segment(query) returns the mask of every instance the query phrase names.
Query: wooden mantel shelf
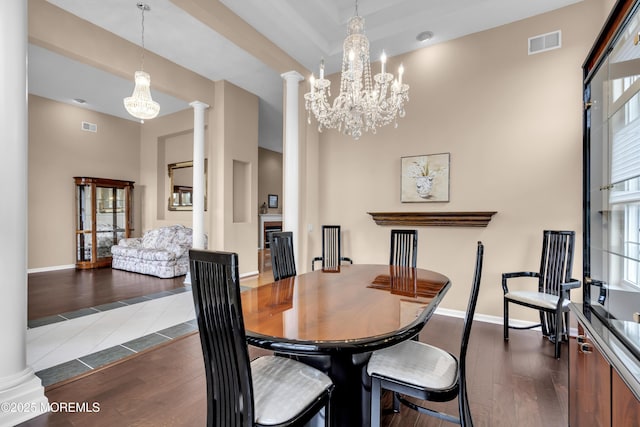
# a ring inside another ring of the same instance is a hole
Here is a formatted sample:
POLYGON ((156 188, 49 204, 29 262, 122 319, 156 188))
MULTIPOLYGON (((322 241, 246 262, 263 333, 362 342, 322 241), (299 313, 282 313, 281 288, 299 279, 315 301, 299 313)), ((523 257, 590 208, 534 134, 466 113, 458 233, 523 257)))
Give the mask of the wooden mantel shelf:
POLYGON ((383 226, 386 225, 409 226, 442 226, 465 227, 486 227, 492 218, 497 212, 493 211, 481 212, 476 211, 474 212, 369 212, 376 224, 383 226))

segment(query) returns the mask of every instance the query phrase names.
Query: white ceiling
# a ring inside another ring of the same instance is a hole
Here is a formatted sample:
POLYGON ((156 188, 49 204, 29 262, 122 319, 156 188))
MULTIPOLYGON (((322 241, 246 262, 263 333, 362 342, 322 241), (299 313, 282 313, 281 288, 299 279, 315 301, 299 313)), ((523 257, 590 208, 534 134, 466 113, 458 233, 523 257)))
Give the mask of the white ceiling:
MULTIPOLYGON (((261 144, 273 149, 269 140, 281 140, 282 81, 278 73, 168 0, 145 0, 152 10, 145 13, 145 48, 211 80, 225 79, 260 97, 260 115, 274 119, 261 120, 261 144), (276 131, 262 128, 273 121, 276 131)), ((389 57, 512 22, 575 3, 579 0, 358 0, 358 13, 365 18, 365 31, 370 41, 372 59, 376 60, 383 49, 389 57), (435 33, 431 41, 421 43, 416 40, 416 34, 427 30, 435 33)), ((355 1, 348 0, 219 0, 228 8, 309 70, 317 71, 320 58, 325 58, 327 74, 339 71, 347 20, 355 14, 355 1)), ((29 47, 29 92, 66 103, 75 98, 86 99, 85 107, 116 116, 133 120, 124 109, 121 99, 131 94, 134 79, 126 80, 36 46, 29 47)), ((137 0, 47 0, 52 4, 136 44, 141 45, 141 12, 136 6, 137 0)), ((146 70, 151 73, 153 98, 161 104, 161 116, 189 107, 186 102, 153 90, 153 70, 146 70)))

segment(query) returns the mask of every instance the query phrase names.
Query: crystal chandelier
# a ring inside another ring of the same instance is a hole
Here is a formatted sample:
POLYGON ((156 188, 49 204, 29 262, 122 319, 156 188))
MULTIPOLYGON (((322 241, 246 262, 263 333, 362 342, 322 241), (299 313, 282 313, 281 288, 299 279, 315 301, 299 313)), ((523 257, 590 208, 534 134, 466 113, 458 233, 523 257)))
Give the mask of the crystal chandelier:
POLYGON ((144 59, 144 12, 150 10, 149 5, 142 3, 137 3, 137 7, 142 11, 142 43, 141 66, 141 70, 135 72, 135 85, 132 96, 124 98, 124 105, 128 113, 142 121, 145 119, 153 119, 159 114, 160 108, 159 104, 152 99, 150 92, 150 75, 143 71, 144 59))
POLYGON ((386 56, 383 51, 381 58, 381 72, 375 75, 372 83, 369 48, 369 42, 364 33, 364 19, 358 15, 357 0, 356 1, 355 16, 348 21, 348 34, 344 42, 340 92, 331 105, 328 100, 330 96, 330 81, 324 78, 324 61, 321 61, 318 80, 312 75, 310 79, 310 91, 304 95, 309 125, 311 121, 311 111, 318 122, 318 130, 322 132, 322 128, 335 128, 357 140, 367 131, 376 132, 376 128, 393 122, 397 128, 397 117, 405 117, 404 103, 408 101, 409 86, 402 83, 403 65, 399 66, 397 79, 385 70, 386 56))

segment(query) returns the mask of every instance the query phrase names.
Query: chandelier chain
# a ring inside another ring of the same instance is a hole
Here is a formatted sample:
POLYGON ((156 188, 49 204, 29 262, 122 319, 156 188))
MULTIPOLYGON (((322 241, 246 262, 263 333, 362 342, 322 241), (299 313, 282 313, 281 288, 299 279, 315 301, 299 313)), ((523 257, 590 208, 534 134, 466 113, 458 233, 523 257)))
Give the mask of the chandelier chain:
POLYGON ((142 72, 144 70, 145 48, 145 40, 144 36, 145 30, 145 19, 144 12, 150 7, 147 5, 139 2, 138 6, 141 10, 141 44, 142 48, 141 53, 141 68, 142 72))

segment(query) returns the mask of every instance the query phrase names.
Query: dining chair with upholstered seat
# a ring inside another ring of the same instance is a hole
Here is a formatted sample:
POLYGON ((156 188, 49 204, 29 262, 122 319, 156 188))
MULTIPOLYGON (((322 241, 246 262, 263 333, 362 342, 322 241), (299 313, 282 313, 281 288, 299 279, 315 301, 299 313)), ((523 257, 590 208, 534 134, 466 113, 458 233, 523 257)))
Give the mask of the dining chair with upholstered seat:
POLYGON ((544 230, 540 268, 538 272, 521 271, 502 274, 503 301, 503 317, 504 340, 509 341, 509 329, 528 329, 541 326, 543 337, 549 338, 555 345, 555 357, 560 359, 560 345, 562 340, 568 337, 570 289, 579 288, 582 282, 571 278, 575 235, 575 231, 564 231, 544 230), (540 323, 527 326, 514 326, 509 324, 509 307, 510 303, 538 310, 540 315, 540 323), (510 290, 507 283, 509 279, 520 278, 537 278, 538 285, 536 290, 510 290))
POLYGON ((371 427, 380 426, 380 407, 381 389, 386 389, 394 393, 393 405, 394 411, 398 412, 400 403, 416 411, 464 426, 473 426, 467 394, 466 377, 466 358, 469 339, 481 281, 484 246, 478 241, 474 273, 469 300, 464 320, 459 358, 444 350, 418 341, 408 340, 387 348, 374 351, 368 363, 367 371, 371 378, 371 427), (406 399, 405 396, 433 402, 445 402, 458 398, 458 417, 440 412, 406 399))
POLYGON ((246 339, 241 301, 238 268, 238 255, 234 253, 205 251, 192 249, 189 253, 193 296, 205 366, 207 390, 207 427, 283 426, 304 425, 324 408, 325 426, 329 425, 330 414, 329 410, 333 383, 327 375, 309 366, 286 357, 272 356, 262 356, 250 362, 246 339))
POLYGON ((406 266, 415 268, 417 263, 417 241, 418 237, 417 230, 407 230, 391 229, 390 256, 390 265, 406 266))
POLYGON ((295 258, 293 248, 293 233, 289 231, 277 232, 270 233, 269 239, 273 273, 275 281, 289 277, 296 276, 295 258))
POLYGON ((353 264, 352 258, 347 257, 343 257, 341 253, 341 227, 338 225, 322 225, 322 256, 314 257, 312 261, 312 272, 314 269, 316 261, 321 261, 323 270, 331 269, 336 271, 343 261, 353 264))

